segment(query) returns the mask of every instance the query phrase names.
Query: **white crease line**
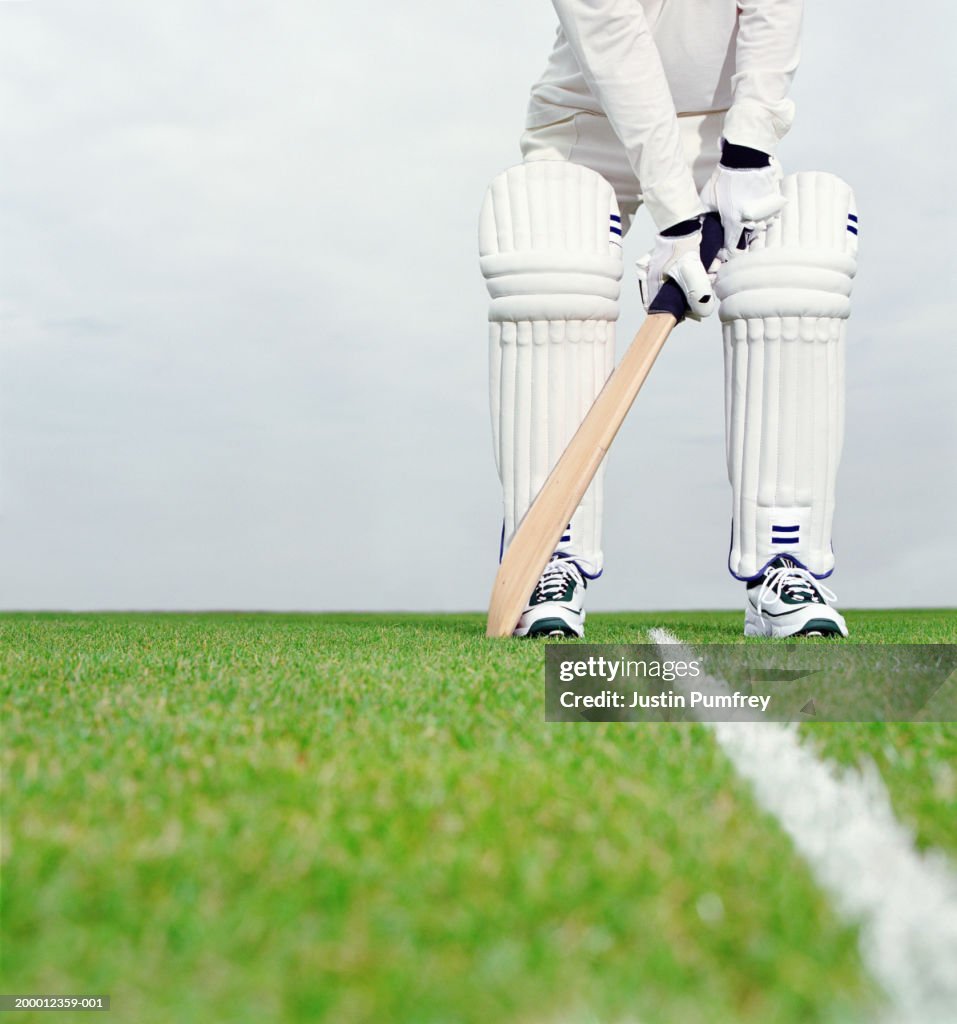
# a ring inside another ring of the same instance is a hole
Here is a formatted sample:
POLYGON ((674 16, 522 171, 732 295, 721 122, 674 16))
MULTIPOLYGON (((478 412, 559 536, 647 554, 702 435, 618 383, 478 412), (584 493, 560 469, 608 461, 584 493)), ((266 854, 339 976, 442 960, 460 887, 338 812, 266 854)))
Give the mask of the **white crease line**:
MULTIPOLYGON (((872 975, 883 987, 892 1001, 885 1022, 896 1024, 954 1024, 957 1020, 957 875, 940 851, 918 852, 910 832, 895 819, 886 789, 874 764, 866 761, 860 770, 844 768, 818 759, 811 747, 802 744, 796 726, 769 722, 710 722, 704 722, 741 776, 750 783, 759 804, 779 821, 823 888, 835 899, 839 912, 861 925, 861 956, 872 975)), ((683 646, 681 657, 690 661, 691 651, 666 629, 650 630, 655 644, 683 646)), ((726 687, 722 680, 709 679, 711 686, 726 687)))

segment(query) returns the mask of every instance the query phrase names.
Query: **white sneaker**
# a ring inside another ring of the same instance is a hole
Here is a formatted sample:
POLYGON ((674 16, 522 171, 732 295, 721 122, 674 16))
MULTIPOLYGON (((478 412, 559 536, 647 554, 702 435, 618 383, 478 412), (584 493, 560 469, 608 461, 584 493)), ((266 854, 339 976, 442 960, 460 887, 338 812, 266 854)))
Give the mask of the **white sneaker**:
POLYGON ((814 578, 810 572, 797 566, 790 558, 781 555, 770 564, 762 576, 748 584, 744 632, 746 636, 776 637, 807 636, 847 636, 848 632, 844 618, 830 603, 836 600, 836 595, 814 578))
POLYGON ((585 613, 584 606, 584 594, 587 584, 574 562, 564 558, 554 557, 545 568, 512 635, 519 637, 561 636, 582 638, 584 632, 585 613))

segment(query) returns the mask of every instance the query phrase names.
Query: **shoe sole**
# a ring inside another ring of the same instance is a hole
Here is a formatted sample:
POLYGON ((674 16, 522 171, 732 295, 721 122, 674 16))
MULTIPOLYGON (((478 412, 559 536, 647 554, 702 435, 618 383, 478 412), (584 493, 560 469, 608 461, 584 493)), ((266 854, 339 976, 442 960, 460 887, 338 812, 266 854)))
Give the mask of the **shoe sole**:
POLYGON ((744 636, 776 638, 824 636, 834 638, 842 638, 848 636, 846 624, 838 612, 834 612, 835 618, 810 617, 800 622, 804 609, 800 609, 791 615, 782 616, 775 619, 759 615, 749 604, 745 612, 744 636))
POLYGON ((813 619, 808 622, 805 627, 792 635, 799 636, 834 637, 842 638, 845 634, 842 634, 838 625, 831 620, 823 619, 813 619))
POLYGON ((560 618, 545 618, 534 623, 524 635, 529 638, 548 637, 580 638, 582 634, 577 633, 570 625, 560 618))

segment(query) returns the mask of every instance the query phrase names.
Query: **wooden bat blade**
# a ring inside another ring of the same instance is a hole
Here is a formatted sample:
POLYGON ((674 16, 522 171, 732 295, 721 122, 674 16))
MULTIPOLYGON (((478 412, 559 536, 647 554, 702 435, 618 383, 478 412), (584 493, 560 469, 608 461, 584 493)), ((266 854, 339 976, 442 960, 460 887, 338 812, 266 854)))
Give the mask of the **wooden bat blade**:
POLYGON ((608 379, 576 433, 554 467, 516 531, 498 569, 489 605, 486 636, 504 637, 512 634, 540 575, 554 552, 563 531, 570 521, 635 399, 664 343, 677 322, 670 313, 653 313, 647 317, 619 364, 608 379))

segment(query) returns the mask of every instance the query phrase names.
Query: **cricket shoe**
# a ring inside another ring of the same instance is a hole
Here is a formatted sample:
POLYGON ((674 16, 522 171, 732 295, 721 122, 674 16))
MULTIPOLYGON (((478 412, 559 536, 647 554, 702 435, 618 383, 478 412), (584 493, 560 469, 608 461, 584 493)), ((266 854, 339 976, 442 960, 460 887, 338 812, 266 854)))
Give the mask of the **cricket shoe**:
POLYGON ((587 585, 576 564, 565 558, 553 557, 544 570, 512 635, 519 637, 583 637, 586 612, 584 608, 584 593, 587 585))
POLYGON ((780 638, 794 636, 847 636, 848 632, 844 618, 830 603, 836 600, 836 595, 787 556, 780 556, 769 564, 762 575, 748 583, 744 635, 780 638))

